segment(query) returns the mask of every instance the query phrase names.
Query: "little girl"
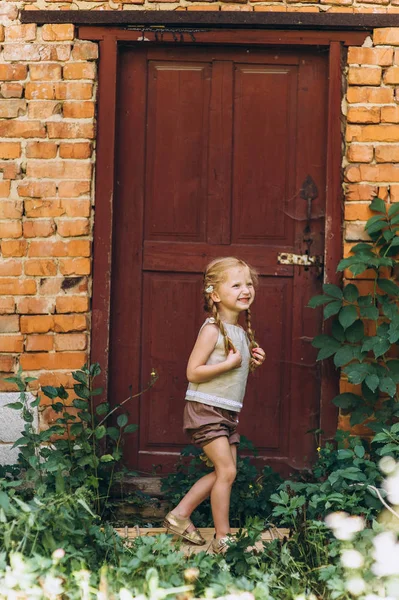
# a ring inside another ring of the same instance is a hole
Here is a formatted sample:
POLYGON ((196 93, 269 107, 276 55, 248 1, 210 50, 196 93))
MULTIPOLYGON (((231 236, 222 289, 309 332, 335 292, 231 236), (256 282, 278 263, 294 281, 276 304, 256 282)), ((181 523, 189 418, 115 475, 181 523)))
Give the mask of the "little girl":
POLYGON ((226 551, 229 531, 229 509, 231 488, 236 476, 237 447, 240 437, 236 430, 245 392, 248 372, 261 365, 265 359, 265 352, 256 344, 252 330, 250 308, 255 296, 254 286, 257 282, 256 272, 243 261, 233 257, 215 259, 208 265, 204 277, 205 309, 210 316, 202 326, 188 362, 187 370, 188 386, 184 416, 184 430, 191 435, 193 442, 199 444, 216 469, 198 480, 175 508, 165 517, 164 524, 168 531, 184 538, 197 545, 206 543, 189 518, 194 509, 210 495, 215 534, 212 546, 214 552, 219 553, 226 551), (246 314, 246 332, 238 323, 239 316, 244 310, 246 314))

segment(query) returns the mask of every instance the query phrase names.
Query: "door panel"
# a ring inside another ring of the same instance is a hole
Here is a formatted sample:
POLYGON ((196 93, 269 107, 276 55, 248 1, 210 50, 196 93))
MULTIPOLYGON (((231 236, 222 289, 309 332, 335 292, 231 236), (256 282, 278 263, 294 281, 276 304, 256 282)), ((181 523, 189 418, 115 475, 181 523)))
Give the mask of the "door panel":
POLYGON ((139 423, 139 433, 129 445, 129 466, 148 471, 155 465, 165 472, 173 466, 182 447, 190 442, 182 432, 187 360, 204 317, 201 302, 202 274, 207 262, 218 256, 236 255, 257 268, 261 280, 252 312, 256 338, 268 354, 266 364, 250 377, 240 421, 241 432, 255 444, 262 458, 283 472, 308 465, 314 456, 314 440, 305 432, 318 426, 320 384, 310 340, 320 329, 320 313, 305 308, 310 297, 322 286, 314 270, 278 264, 278 252, 322 254, 324 245, 325 145, 327 73, 326 56, 305 50, 283 51, 246 48, 146 47, 122 49, 119 59, 117 189, 115 210, 112 297, 110 392, 116 402, 126 389, 138 390, 146 385, 152 367, 160 373, 156 386, 131 407, 131 421, 139 423), (309 174, 315 181, 320 194, 310 207, 300 196, 302 183, 309 174))

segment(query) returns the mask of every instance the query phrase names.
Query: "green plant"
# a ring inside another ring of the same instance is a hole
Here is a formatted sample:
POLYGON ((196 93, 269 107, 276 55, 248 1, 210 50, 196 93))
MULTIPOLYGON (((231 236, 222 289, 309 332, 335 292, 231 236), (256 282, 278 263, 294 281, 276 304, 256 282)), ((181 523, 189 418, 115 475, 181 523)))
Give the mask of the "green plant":
POLYGON ((95 386, 95 380, 102 371, 97 363, 72 373, 75 382, 74 389, 75 397, 71 401, 65 387, 43 386, 41 392, 49 400, 45 404, 40 394, 31 401, 26 391, 27 387, 35 378, 24 377, 21 371, 6 380, 17 385, 20 392, 20 400, 7 405, 11 408, 20 411, 25 424, 21 437, 13 444, 20 449, 19 464, 24 471, 24 480, 33 483, 37 495, 42 496, 47 492, 71 493, 84 485, 93 492, 96 513, 101 514, 105 507, 115 475, 116 466, 119 466, 123 455, 123 435, 137 431, 137 425, 128 423, 128 415, 124 413, 119 414, 114 424, 110 424, 110 417, 128 401, 142 394, 154 385, 157 378, 154 371, 151 375, 151 380, 145 390, 124 400, 111 409, 108 402, 96 404, 94 399, 103 391, 95 386), (41 431, 35 430, 33 412, 36 408, 42 415, 49 411, 54 411, 56 417, 53 424, 41 431))
POLYGON ((375 214, 367 222, 365 227, 371 242, 361 242, 352 247, 350 256, 340 261, 338 271, 349 269, 354 277, 366 272, 372 281, 372 291, 366 295, 361 294, 355 280, 341 288, 332 284, 325 284, 323 288, 324 294, 310 299, 309 306, 313 308, 324 305, 324 320, 333 317, 330 334, 324 334, 314 337, 313 344, 319 351, 317 359, 322 360, 332 356, 336 367, 340 367, 350 383, 361 386, 361 394, 341 393, 332 401, 340 408, 351 413, 350 422, 354 426, 368 419, 368 427, 377 432, 399 416, 397 385, 399 381, 399 361, 393 352, 393 348, 399 340, 399 312, 398 303, 399 291, 396 269, 398 262, 395 258, 399 248, 399 203, 387 204, 380 198, 374 198, 369 207, 375 214))

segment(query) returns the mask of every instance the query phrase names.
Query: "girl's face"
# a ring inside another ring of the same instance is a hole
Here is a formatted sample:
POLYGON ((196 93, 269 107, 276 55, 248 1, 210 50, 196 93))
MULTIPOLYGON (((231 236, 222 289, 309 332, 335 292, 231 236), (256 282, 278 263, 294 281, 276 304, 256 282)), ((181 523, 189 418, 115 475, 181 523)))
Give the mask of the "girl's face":
POLYGON ((212 294, 213 301, 219 305, 218 308, 237 314, 249 308, 253 302, 255 295, 254 285, 252 279, 249 268, 241 266, 228 268, 224 281, 218 285, 216 289, 212 294))

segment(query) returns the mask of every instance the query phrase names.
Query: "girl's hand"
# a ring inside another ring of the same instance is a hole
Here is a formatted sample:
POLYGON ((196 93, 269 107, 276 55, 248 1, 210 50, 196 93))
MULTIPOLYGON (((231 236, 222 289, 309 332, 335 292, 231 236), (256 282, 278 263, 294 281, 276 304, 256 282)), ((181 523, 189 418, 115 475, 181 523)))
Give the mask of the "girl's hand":
POLYGON ((252 349, 252 353, 251 364, 253 368, 256 368, 263 364, 266 358, 266 355, 263 349, 259 347, 252 349))
POLYGON ((240 367, 242 362, 242 357, 239 351, 234 352, 233 350, 230 350, 225 362, 229 367, 229 369, 232 369, 240 367))

